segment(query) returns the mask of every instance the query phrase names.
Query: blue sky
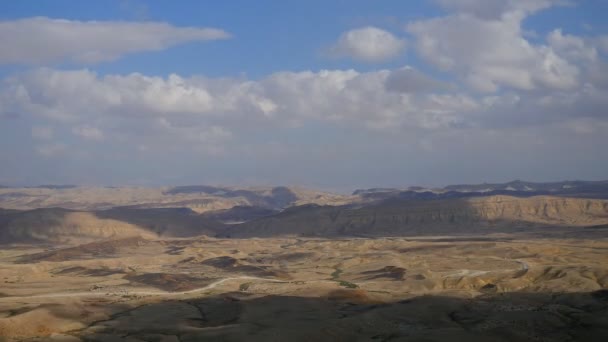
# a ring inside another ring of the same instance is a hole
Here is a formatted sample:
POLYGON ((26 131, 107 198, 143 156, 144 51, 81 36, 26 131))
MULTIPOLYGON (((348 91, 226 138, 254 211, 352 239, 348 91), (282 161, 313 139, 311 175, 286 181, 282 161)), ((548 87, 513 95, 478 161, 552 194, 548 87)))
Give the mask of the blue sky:
MULTIPOLYGON (((105 73, 137 71, 148 74, 165 75, 173 72, 183 74, 199 73, 211 76, 238 76, 242 74, 257 78, 278 70, 315 70, 327 68, 355 68, 362 70, 369 70, 380 66, 344 60, 328 60, 321 57, 323 47, 329 45, 344 31, 361 26, 372 25, 398 32, 403 30, 403 24, 410 20, 421 19, 441 15, 444 11, 430 1, 365 1, 361 0, 343 1, 242 1, 208 2, 192 0, 175 3, 168 1, 119 1, 87 2, 70 0, 56 1, 25 1, 0 3, 0 18, 7 20, 36 16, 77 20, 143 20, 168 22, 177 26, 200 26, 221 28, 235 35, 233 39, 211 45, 192 43, 151 54, 146 53, 127 56, 116 62, 97 66, 96 70, 105 73)), ((608 12, 608 3, 600 0, 588 0, 577 3, 576 8, 569 6, 559 6, 542 11, 525 21, 525 27, 542 35, 558 27, 571 34, 586 34, 584 25, 591 25, 596 31, 607 32, 608 28, 603 14, 608 12)), ((413 54, 387 63, 379 67, 397 67, 403 64, 419 64, 413 54)))
POLYGON ((601 15, 608 12, 606 1, 512 0, 346 1, 153 1, 18 1, 0 3, 0 149, 0 184, 68 183, 109 185, 230 184, 242 185, 281 184, 348 189, 373 186, 439 185, 453 183, 513 180, 604 179, 608 173, 608 118, 606 112, 608 93, 608 27, 601 15))
MULTIPOLYGON (((163 75, 171 73, 199 73, 211 76, 238 76, 242 74, 257 78, 278 70, 300 70, 355 67, 368 69, 376 67, 363 63, 354 64, 350 61, 325 59, 321 56, 323 47, 331 44, 339 34, 350 28, 376 23, 380 26, 399 28, 398 17, 422 17, 431 13, 438 13, 439 9, 430 3, 420 2, 386 1, 379 6, 371 1, 263 1, 256 2, 244 1, 231 1, 210 3, 198 1, 181 1, 177 3, 162 1, 153 2, 131 1, 88 2, 74 1, 25 1, 2 4, 2 20, 38 16, 79 20, 140 20, 168 22, 177 26, 200 26, 221 28, 234 35, 233 39, 211 45, 194 43, 186 44, 152 54, 138 54, 126 57, 113 63, 97 66, 96 70, 104 73, 137 71, 148 74, 163 75), (396 10, 404 14, 395 17, 396 10)), ((392 65, 399 66, 400 62, 396 61, 392 65)))

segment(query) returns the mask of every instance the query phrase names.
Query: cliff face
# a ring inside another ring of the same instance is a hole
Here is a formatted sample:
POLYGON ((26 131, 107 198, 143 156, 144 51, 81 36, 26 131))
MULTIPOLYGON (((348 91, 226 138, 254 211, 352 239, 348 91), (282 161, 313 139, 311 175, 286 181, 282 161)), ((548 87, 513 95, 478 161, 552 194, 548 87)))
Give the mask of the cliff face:
POLYGON ((309 207, 293 208, 275 216, 254 221, 230 228, 226 234, 233 236, 310 235, 399 235, 467 233, 486 231, 490 228, 506 230, 531 225, 582 226, 608 224, 608 200, 566 198, 543 196, 527 198, 520 198, 505 196, 493 196, 480 198, 431 201, 387 201, 380 204, 354 209, 331 207, 309 207))
POLYGON ((487 198, 475 198, 469 200, 470 205, 480 218, 488 220, 502 220, 521 221, 539 223, 578 226, 598 225, 608 223, 608 200, 604 200, 569 198, 542 196, 527 198, 517 198, 506 196, 495 196, 487 198))
POLYGON ((507 196, 494 196, 490 197, 457 200, 405 202, 395 202, 360 210, 355 216, 380 215, 381 220, 387 220, 389 215, 393 221, 402 223, 451 224, 500 221, 579 226, 597 225, 608 223, 608 201, 604 200, 566 198, 543 196, 527 198, 519 198, 507 196))
POLYGON ((276 214, 239 224, 225 226, 214 219, 187 209, 138 209, 122 208, 103 211, 83 212, 54 208, 17 212, 7 211, 0 215, 0 243, 25 242, 78 242, 95 241, 99 239, 141 236, 149 238, 164 237, 188 237, 202 235, 240 237, 259 237, 284 235, 333 236, 371 235, 376 236, 474 234, 478 233, 519 231, 541 226, 583 227, 608 224, 608 200, 568 198, 542 196, 526 198, 503 196, 494 196, 466 199, 436 200, 415 201, 411 200, 390 200, 357 208, 310 205, 292 207, 276 214))

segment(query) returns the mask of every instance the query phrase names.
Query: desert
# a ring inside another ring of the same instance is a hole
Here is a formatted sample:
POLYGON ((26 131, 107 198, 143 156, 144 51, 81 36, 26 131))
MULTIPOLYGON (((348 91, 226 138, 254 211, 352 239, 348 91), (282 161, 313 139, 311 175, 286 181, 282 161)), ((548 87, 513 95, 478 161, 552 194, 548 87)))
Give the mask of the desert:
POLYGON ((464 340, 529 341, 602 340, 608 334, 608 200, 539 195, 525 197, 494 195, 469 197, 466 192, 456 199, 403 199, 396 195, 370 201, 351 194, 348 205, 299 204, 296 192, 284 209, 266 205, 267 211, 260 218, 260 209, 237 210, 239 224, 225 210, 199 213, 189 209, 115 207, 110 209, 86 210, 43 208, 2 212, 0 335, 7 341, 196 341, 204 340, 249 341, 381 341, 418 340, 423 341, 464 340))

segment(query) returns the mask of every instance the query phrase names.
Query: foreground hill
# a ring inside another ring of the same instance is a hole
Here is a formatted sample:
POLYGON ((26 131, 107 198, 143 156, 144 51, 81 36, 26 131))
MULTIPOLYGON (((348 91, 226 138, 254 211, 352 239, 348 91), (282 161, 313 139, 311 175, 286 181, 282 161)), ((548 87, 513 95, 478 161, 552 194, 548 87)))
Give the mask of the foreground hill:
POLYGON ((505 234, 500 236, 462 237, 321 239, 315 238, 221 239, 206 238, 145 240, 140 238, 124 238, 49 249, 38 246, 1 246, 0 251, 1 286, 0 305, 0 341, 11 341, 366 341, 608 341, 608 239, 525 239, 519 234, 505 234))
POLYGON ((476 233, 492 231, 511 231, 533 226, 591 226, 608 224, 608 200, 568 198, 545 196, 522 198, 506 196, 491 196, 466 199, 432 200, 389 200, 370 205, 358 207, 336 207, 311 205, 291 208, 279 214, 226 228, 223 236, 242 237, 288 235, 323 236, 351 235, 420 235, 443 234, 476 233))

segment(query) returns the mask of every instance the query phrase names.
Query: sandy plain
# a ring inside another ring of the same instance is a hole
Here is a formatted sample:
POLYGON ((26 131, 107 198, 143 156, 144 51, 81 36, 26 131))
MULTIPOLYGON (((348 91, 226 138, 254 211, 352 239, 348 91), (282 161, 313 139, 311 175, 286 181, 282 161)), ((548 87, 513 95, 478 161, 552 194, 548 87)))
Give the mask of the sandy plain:
POLYGON ((562 234, 539 236, 498 234, 472 237, 462 236, 326 239, 308 238, 220 239, 204 237, 162 240, 134 237, 61 247, 13 245, 0 250, 0 340, 9 341, 404 341, 531 341, 604 340, 608 335, 608 239, 562 234))

